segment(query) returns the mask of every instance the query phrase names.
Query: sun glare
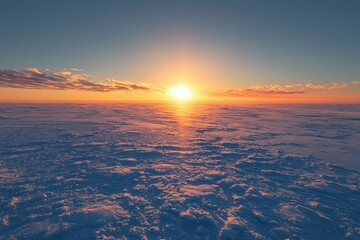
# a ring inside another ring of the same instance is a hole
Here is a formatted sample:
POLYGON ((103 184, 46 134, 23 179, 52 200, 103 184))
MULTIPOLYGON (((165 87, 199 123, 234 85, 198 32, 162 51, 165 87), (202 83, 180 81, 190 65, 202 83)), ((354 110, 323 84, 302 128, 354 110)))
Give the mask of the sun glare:
POLYGON ((190 90, 186 87, 182 85, 177 85, 179 86, 173 86, 169 88, 169 92, 170 96, 178 100, 185 100, 191 98, 192 94, 190 90))

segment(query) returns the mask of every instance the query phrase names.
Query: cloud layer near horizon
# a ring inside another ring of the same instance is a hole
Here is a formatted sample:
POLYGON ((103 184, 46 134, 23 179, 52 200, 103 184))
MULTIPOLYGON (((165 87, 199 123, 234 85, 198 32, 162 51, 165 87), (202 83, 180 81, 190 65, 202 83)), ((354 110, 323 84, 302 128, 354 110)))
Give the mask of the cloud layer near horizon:
MULTIPOLYGON (((91 75, 84 73, 80 70, 75 68, 67 69, 63 69, 60 71, 51 71, 47 69, 43 72, 37 68, 33 67, 22 70, 16 70, 8 69, 0 70, 0 87, 30 89, 45 89, 68 90, 81 90, 99 92, 108 92, 117 91, 130 92, 134 91, 153 92, 166 92, 166 87, 147 83, 135 83, 127 81, 121 81, 108 78, 102 83, 91 80, 91 75)), ((315 91, 329 91, 347 87, 352 84, 355 85, 359 84, 359 81, 353 81, 348 83, 331 83, 321 84, 307 83, 283 85, 266 85, 256 86, 244 89, 230 88, 232 89, 210 89, 206 91, 208 95, 215 96, 235 97, 250 96, 273 95, 284 95, 303 94, 310 90, 315 91)))
POLYGON ((141 83, 134 83, 126 81, 121 81, 113 79, 106 79, 106 83, 95 82, 89 79, 87 74, 77 72, 73 73, 78 69, 73 69, 54 72, 49 71, 45 72, 40 71, 38 68, 28 68, 24 70, 12 70, 10 69, 0 70, 0 87, 31 89, 46 89, 69 90, 81 90, 101 92, 120 91, 130 92, 131 91, 163 91, 160 87, 151 84, 141 83))
MULTIPOLYGON (((303 94, 310 90, 323 90, 321 91, 330 90, 334 90, 347 87, 350 85, 347 83, 328 83, 322 84, 304 83, 301 84, 278 85, 276 84, 272 85, 268 85, 256 86, 244 89, 239 89, 235 88, 219 90, 210 92, 211 95, 218 96, 228 96, 235 97, 248 96, 271 95, 282 95, 303 94)), ((351 84, 356 84, 355 81, 351 84)))

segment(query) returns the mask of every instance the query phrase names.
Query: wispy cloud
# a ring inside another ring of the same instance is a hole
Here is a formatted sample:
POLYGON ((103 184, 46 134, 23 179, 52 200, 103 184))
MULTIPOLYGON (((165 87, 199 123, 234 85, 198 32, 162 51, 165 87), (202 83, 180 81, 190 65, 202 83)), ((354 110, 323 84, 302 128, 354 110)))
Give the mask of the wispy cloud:
POLYGON ((49 71, 43 72, 37 68, 34 67, 23 70, 9 70, 11 69, 0 70, 0 87, 22 88, 31 89, 48 89, 71 90, 80 90, 104 92, 117 91, 124 91, 128 92, 133 91, 163 91, 163 88, 152 84, 140 83, 136 83, 125 81, 121 81, 113 79, 106 79, 106 83, 100 83, 89 79, 89 75, 84 73, 78 73, 79 69, 64 69, 61 71, 57 71, 53 72, 49 71))
POLYGON ((26 68, 27 71, 32 72, 37 74, 41 74, 41 72, 38 68, 34 67, 29 67, 31 68, 26 68))
POLYGON ((306 83, 304 86, 304 88, 310 89, 323 90, 333 90, 342 88, 346 88, 348 85, 348 83, 332 83, 320 84, 306 83))
POLYGON ((273 95, 292 94, 298 94, 305 93, 305 92, 301 87, 293 85, 284 85, 286 86, 278 85, 265 85, 263 86, 257 86, 245 89, 227 89, 226 91, 226 95, 231 96, 243 96, 264 95, 273 95))
MULTIPOLYGON (((248 96, 281 95, 304 94, 310 90, 314 91, 319 90, 334 90, 347 87, 350 85, 347 83, 334 83, 316 84, 308 82, 308 83, 295 84, 283 85, 266 85, 256 86, 244 89, 231 88, 231 89, 219 89, 215 91, 211 91, 210 94, 216 96, 222 96, 235 97, 248 96)), ((354 84, 358 84, 353 82, 352 82, 354 84)))

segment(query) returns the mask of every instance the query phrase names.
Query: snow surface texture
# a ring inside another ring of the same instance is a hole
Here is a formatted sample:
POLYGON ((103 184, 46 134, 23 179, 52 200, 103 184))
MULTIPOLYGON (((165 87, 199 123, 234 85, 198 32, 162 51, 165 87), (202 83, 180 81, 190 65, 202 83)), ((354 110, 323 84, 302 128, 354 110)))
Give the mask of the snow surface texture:
POLYGON ((194 105, 94 104, 19 104, 1 103, 0 108, 0 239, 224 239, 360 239, 360 198, 359 183, 360 149, 360 105, 261 105, 238 106, 194 105))

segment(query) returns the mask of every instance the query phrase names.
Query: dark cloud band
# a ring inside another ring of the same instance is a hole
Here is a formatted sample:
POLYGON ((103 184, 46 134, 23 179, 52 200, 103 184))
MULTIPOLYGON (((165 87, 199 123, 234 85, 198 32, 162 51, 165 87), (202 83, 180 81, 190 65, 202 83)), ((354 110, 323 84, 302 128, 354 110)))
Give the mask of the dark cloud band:
POLYGON ((160 91, 160 88, 150 84, 140 84, 124 81, 120 81, 108 78, 106 83, 99 83, 89 80, 82 74, 75 73, 67 71, 43 73, 38 68, 29 68, 25 70, 8 70, 10 69, 0 70, 0 87, 20 88, 27 89, 47 89, 70 90, 81 90, 102 92, 119 91, 160 91))

